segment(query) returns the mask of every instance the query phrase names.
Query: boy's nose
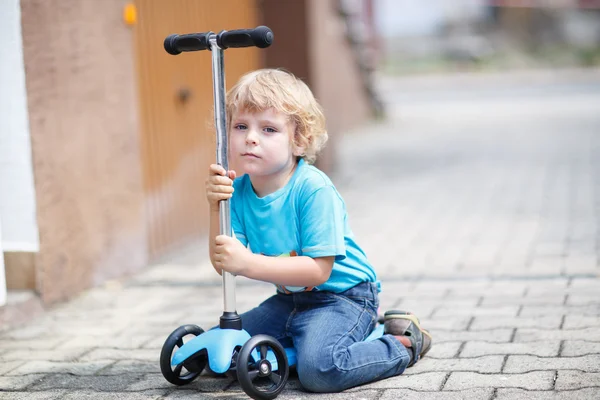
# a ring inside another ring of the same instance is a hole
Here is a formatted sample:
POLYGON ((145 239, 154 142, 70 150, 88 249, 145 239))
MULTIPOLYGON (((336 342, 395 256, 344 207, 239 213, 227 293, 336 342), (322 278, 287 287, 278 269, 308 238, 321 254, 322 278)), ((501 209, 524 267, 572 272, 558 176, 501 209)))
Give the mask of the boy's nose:
POLYGON ((246 142, 250 144, 257 144, 258 142, 258 136, 251 130, 249 130, 246 136, 246 142))

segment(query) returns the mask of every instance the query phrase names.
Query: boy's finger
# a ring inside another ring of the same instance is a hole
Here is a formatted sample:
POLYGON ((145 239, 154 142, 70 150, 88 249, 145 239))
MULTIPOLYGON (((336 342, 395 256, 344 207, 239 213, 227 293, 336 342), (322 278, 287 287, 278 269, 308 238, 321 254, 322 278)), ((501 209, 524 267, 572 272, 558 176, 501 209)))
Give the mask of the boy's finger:
POLYGON ((236 172, 234 170, 230 170, 228 175, 231 180, 234 180, 236 177, 236 172))
POLYGON ((224 175, 225 177, 226 173, 225 169, 221 166, 217 164, 211 164, 209 168, 209 171, 214 174, 223 175, 224 175))

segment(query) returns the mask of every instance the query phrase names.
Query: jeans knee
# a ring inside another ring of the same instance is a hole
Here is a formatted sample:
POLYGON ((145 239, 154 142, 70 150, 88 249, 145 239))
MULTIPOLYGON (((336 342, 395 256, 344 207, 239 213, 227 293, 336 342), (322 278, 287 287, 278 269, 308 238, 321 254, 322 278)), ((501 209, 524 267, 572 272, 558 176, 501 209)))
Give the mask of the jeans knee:
POLYGON ((300 383, 304 389, 311 392, 322 393, 338 392, 345 389, 340 372, 332 363, 326 363, 321 359, 316 359, 311 361, 305 360, 297 365, 297 370, 300 383))

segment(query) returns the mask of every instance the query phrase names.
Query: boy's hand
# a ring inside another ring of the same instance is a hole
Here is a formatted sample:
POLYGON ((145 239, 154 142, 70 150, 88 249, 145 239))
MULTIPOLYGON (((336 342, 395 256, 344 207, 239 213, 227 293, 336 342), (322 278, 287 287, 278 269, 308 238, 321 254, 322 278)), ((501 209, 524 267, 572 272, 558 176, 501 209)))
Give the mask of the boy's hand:
POLYGON ((209 168, 209 175, 206 182, 206 190, 207 198, 211 210, 215 211, 219 211, 219 201, 231 198, 234 190, 233 187, 233 180, 235 179, 236 175, 235 171, 229 171, 227 174, 225 170, 221 165, 213 164, 209 168))
POLYGON ((215 240, 214 266, 219 270, 224 270, 233 274, 234 275, 244 275, 245 268, 248 266, 248 261, 252 254, 240 241, 233 237, 225 235, 218 235, 215 240))

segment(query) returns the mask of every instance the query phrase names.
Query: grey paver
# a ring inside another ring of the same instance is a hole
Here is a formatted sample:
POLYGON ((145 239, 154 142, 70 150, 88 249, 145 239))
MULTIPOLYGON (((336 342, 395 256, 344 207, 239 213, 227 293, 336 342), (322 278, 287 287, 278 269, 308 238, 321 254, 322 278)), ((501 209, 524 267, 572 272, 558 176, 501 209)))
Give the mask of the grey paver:
POLYGON ((451 374, 443 390, 460 390, 473 388, 488 387, 493 387, 497 388, 506 387, 512 387, 533 390, 548 390, 552 389, 553 385, 554 372, 550 371, 540 371, 521 374, 481 374, 469 372, 456 372, 451 374))
POLYGON ((470 330, 486 330, 500 328, 533 328, 533 327, 541 329, 557 329, 561 326, 562 319, 562 315, 546 315, 548 316, 534 317, 495 317, 479 316, 474 318, 473 322, 470 326, 470 330))
POLYGON ((135 393, 127 392, 113 393, 86 391, 79 391, 76 393, 70 393, 62 397, 67 400, 78 400, 82 399, 97 400, 118 400, 122 399, 141 400, 156 400, 163 399, 166 392, 162 391, 153 390, 151 391, 143 391, 135 393))
MULTIPOLYGON (((437 343, 433 345, 430 351, 425 357, 432 358, 451 358, 455 357, 461 347, 463 342, 456 341, 458 342, 445 342, 438 344, 437 343)), ((434 337, 434 341, 436 340, 434 337)))
POLYGON ((600 354, 600 342, 574 341, 566 340, 568 341, 564 341, 561 355, 566 356, 577 356, 591 354, 600 354))
POLYGON ((503 372, 508 373, 519 373, 540 370, 577 370, 591 372, 600 372, 600 355, 591 355, 576 357, 541 357, 522 355, 510 355, 507 360, 503 372))
POLYGON ((463 341, 482 340, 489 342, 509 342, 513 334, 513 329, 498 328, 485 331, 486 332, 476 331, 455 331, 437 330, 431 329, 430 332, 436 343, 441 343, 449 341, 455 341, 459 340, 463 341))
POLYGON ((600 327, 600 318, 597 316, 592 316, 570 315, 566 315, 564 320, 563 329, 569 330, 570 329, 577 329, 595 327, 600 327))
POLYGON ((36 392, 19 391, 21 392, 0 392, 0 400, 47 400, 64 399, 67 392, 63 390, 58 391, 36 392))
POLYGON ((75 348, 74 349, 60 350, 19 350, 7 351, 6 353, 0 354, 0 360, 12 361, 17 360, 22 361, 30 361, 34 360, 41 361, 70 362, 75 361, 81 357, 85 353, 89 351, 87 348, 75 348))
POLYGON ((596 372, 584 372, 580 371, 560 370, 558 374, 556 382, 556 390, 567 390, 584 388, 595 387, 600 387, 600 373, 596 372))
POLYGON ((92 375, 114 362, 115 361, 103 360, 95 360, 97 361, 83 362, 64 362, 42 361, 27 361, 22 365, 6 374, 8 376, 15 376, 31 374, 50 373, 66 373, 76 375, 92 375))
POLYGON ((395 388, 404 388, 422 391, 432 391, 439 390, 448 373, 445 372, 424 372, 424 373, 409 375, 402 375, 390 378, 365 385, 363 387, 372 389, 395 388))
POLYGON ((77 392, 84 390, 88 390, 100 392, 106 391, 113 392, 125 391, 126 388, 136 382, 140 381, 145 376, 136 374, 107 376, 79 376, 67 374, 49 374, 39 378, 27 388, 32 391, 42 391, 62 389, 70 389, 77 392))
POLYGON ((20 390, 25 388, 40 381, 45 376, 42 374, 30 374, 32 375, 20 376, 0 376, 0 390, 7 390, 5 391, 14 390, 20 390))
POLYGON ((467 371, 485 373, 500 373, 504 360, 504 356, 500 355, 488 356, 474 358, 450 359, 432 359, 425 357, 422 362, 419 362, 412 367, 406 370, 404 374, 408 375, 425 372, 442 372, 467 371))
MULTIPOLYGON (((136 391, 156 389, 165 389, 169 388, 173 389, 177 388, 165 380, 161 373, 151 373, 145 375, 142 379, 134 380, 130 380, 129 384, 124 388, 129 391, 136 391)), ((232 380, 228 378, 202 376, 185 386, 186 390, 194 390, 198 392, 219 392, 232 385, 232 380)), ((287 384, 285 388, 289 388, 287 384)))
POLYGON ((386 390, 380 400, 395 400, 399 399, 406 400, 484 400, 491 399, 493 394, 493 388, 478 388, 476 389, 470 389, 453 392, 448 391, 440 392, 430 392, 416 391, 405 389, 392 389, 386 390))
POLYGON ((595 400, 600 398, 600 388, 590 388, 588 389, 584 389, 564 391, 536 391, 517 389, 498 389, 496 399, 501 400, 595 400))
POLYGON ((543 306, 525 305, 521 310, 519 314, 520 317, 532 317, 550 315, 572 315, 595 316, 600 315, 600 306, 596 305, 568 306, 543 306))
POLYGON ((557 356, 560 346, 560 341, 551 341, 524 343, 493 343, 477 341, 473 341, 471 342, 467 342, 460 354, 460 357, 474 357, 486 355, 511 354, 524 354, 551 357, 549 356, 557 356))
POLYGON ((600 341, 600 330, 596 328, 592 328, 563 330, 547 330, 528 328, 521 329, 518 329, 515 338, 515 342, 523 342, 563 340, 580 340, 593 341, 597 342, 600 341))
POLYGON ((473 308, 455 308, 443 306, 436 309, 435 316, 450 315, 455 315, 459 317, 464 316, 512 316, 516 316, 519 310, 519 306, 514 305, 514 306, 481 307, 473 308))

